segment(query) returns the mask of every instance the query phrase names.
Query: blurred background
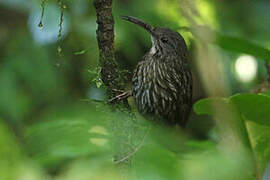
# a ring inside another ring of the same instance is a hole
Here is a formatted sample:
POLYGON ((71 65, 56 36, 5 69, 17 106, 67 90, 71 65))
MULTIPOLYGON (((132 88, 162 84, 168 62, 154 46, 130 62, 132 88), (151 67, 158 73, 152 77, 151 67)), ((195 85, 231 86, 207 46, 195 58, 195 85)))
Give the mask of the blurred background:
MULTIPOLYGON (((105 105, 106 93, 99 76, 98 58, 99 58, 96 36, 96 13, 91 0, 0 0, 0 179, 36 180, 41 179, 182 179, 253 179, 254 175, 250 168, 250 157, 242 154, 219 151, 219 136, 215 131, 214 121, 208 116, 199 116, 192 112, 187 132, 170 131, 165 128, 159 128, 149 135, 147 122, 125 111, 117 110, 113 112, 105 105), (127 164, 128 168, 113 165, 113 156, 119 156, 120 161, 126 161, 125 157, 134 156, 127 164)), ((119 15, 129 15, 137 17, 153 25, 169 27, 181 33, 187 43, 191 58, 190 62, 194 76, 194 101, 208 97, 228 97, 234 94, 244 92, 252 92, 266 82, 268 77, 264 61, 269 60, 270 38, 270 1, 266 0, 192 0, 115 0, 113 10, 115 22, 115 43, 116 59, 122 69, 126 70, 130 76, 134 68, 151 46, 150 37, 144 30, 121 20, 119 15)), ((264 158, 269 159, 269 151, 264 151, 264 158)), ((262 176, 267 162, 260 169, 262 176)), ((268 171, 263 178, 270 179, 268 171)), ((226 144, 227 148, 233 151, 231 145, 226 144)))

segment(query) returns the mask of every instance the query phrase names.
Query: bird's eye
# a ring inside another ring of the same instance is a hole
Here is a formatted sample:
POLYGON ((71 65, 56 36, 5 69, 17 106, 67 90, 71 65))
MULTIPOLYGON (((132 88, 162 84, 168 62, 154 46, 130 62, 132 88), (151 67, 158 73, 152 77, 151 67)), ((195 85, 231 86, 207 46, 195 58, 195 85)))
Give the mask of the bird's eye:
POLYGON ((166 37, 162 37, 161 40, 163 43, 167 43, 168 41, 168 39, 166 37))

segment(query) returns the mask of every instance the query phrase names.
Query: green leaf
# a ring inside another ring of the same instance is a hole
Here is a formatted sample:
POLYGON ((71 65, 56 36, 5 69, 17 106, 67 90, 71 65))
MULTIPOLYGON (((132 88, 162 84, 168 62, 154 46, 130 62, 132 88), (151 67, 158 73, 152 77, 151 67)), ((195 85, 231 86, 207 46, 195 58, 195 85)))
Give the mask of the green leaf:
MULTIPOLYGON (((210 98, 201 100, 197 102, 194 106, 194 111, 198 114, 203 114, 212 115, 216 117, 214 118, 222 119, 223 116, 227 124, 231 127, 237 127, 234 129, 241 129, 241 122, 245 122, 245 124, 252 148, 256 156, 256 160, 260 173, 262 174, 270 158, 270 153, 269 149, 270 145, 270 117, 269 113, 270 107, 270 96, 265 95, 261 94, 238 94, 231 97, 225 99, 223 98, 210 98), (230 114, 232 109, 236 110, 236 114, 238 118, 235 118, 235 121, 230 121, 230 114), (222 104, 225 105, 221 108, 217 107, 222 104), (223 113, 228 112, 230 113, 223 113)), ((240 131, 239 135, 243 134, 244 136, 245 131, 240 131)), ((226 128, 222 126, 221 128, 226 128)))
POLYGON ((26 128, 25 131, 25 142, 27 150, 31 156, 42 164, 45 168, 57 168, 62 163, 67 160, 95 154, 104 154, 105 152, 110 155, 109 141, 110 137, 106 122, 108 118, 106 117, 115 118, 108 113, 104 113, 108 110, 103 106, 103 110, 98 110, 98 107, 78 105, 77 106, 67 107, 61 109, 57 109, 57 112, 47 112, 48 116, 42 117, 42 121, 26 128))
POLYGON ((97 154, 97 156, 89 158, 80 159, 73 162, 68 166, 64 172, 64 173, 59 174, 58 178, 55 179, 68 180, 77 180, 106 179, 111 179, 115 180, 119 179, 123 179, 123 172, 120 172, 118 167, 113 164, 113 162, 110 157, 109 159, 108 157, 104 158, 104 156, 98 156, 97 154))
POLYGON ((47 179, 44 176, 43 172, 39 170, 39 165, 34 163, 25 156, 21 150, 18 141, 17 143, 17 139, 14 135, 14 132, 10 131, 10 127, 9 129, 1 118, 0 120, 0 158, 1 156, 0 163, 0 179, 3 180, 23 179, 27 179, 32 178, 36 180, 40 180, 47 179))
POLYGON ((181 171, 178 167, 178 160, 176 154, 168 150, 157 145, 150 144, 142 147, 137 153, 134 159, 133 165, 135 170, 136 179, 163 180, 168 179, 179 179, 179 175, 181 171))
POLYGON ((270 126, 270 116, 269 112, 270 108, 270 97, 266 95, 258 94, 240 94, 233 96, 229 99, 237 106, 238 109, 241 113, 247 120, 252 121, 259 124, 270 126))
POLYGON ((203 99, 199 101, 198 101, 194 104, 193 108, 196 113, 200 115, 213 115, 214 113, 215 107, 216 105, 225 103, 225 99, 223 98, 206 98, 208 99, 203 99))
POLYGON ((249 134, 251 141, 252 146, 254 150, 255 156, 256 154, 256 159, 258 166, 260 172, 263 173, 265 168, 268 164, 270 160, 270 140, 269 142, 270 136, 270 130, 269 126, 261 125, 250 121, 250 122, 247 123, 247 126, 249 134))
POLYGON ((32 155, 46 167, 52 167, 64 161, 65 160, 88 155, 91 153, 99 152, 97 148, 94 144, 99 144, 104 145, 108 141, 104 135, 107 135, 102 132, 99 137, 99 134, 93 129, 101 129, 100 127, 98 128, 95 127, 85 120, 55 120, 57 121, 52 121, 38 124, 29 128, 26 133, 26 140, 28 148, 32 155))
POLYGON ((270 117, 269 113, 270 107, 270 96, 265 95, 261 94, 238 94, 226 99, 222 98, 210 98, 201 100, 195 103, 194 108, 193 106, 194 110, 197 114, 202 114, 213 115, 216 109, 217 109, 216 106, 226 102, 231 103, 236 107, 241 115, 245 117, 245 119, 251 121, 255 122, 259 124, 270 126, 270 117))
POLYGON ((267 49, 261 46, 243 39, 236 37, 227 36, 216 33, 216 39, 215 43, 218 45, 222 48, 229 51, 240 53, 249 54, 258 58, 265 61, 270 61, 270 50, 267 49))
POLYGON ((244 39, 237 37, 230 36, 222 34, 213 30, 208 27, 204 26, 197 26, 198 29, 195 31, 191 30, 193 33, 199 37, 199 39, 203 39, 209 42, 217 45, 226 50, 243 54, 248 54, 256 57, 259 59, 266 61, 270 61, 270 50, 262 46, 244 39), (207 34, 211 34, 215 36, 215 40, 214 41, 207 39, 204 38, 209 36, 207 34), (196 34, 196 31, 200 31, 200 34, 196 34))

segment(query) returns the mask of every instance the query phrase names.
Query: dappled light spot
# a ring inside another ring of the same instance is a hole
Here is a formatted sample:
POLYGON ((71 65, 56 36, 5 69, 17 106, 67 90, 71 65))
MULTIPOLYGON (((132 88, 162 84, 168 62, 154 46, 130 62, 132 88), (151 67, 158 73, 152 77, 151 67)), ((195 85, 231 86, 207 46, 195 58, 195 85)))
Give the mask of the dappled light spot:
POLYGON ((108 135, 108 133, 106 129, 104 127, 100 126, 95 126, 89 130, 89 133, 95 133, 104 135, 108 135))
POLYGON ((99 146, 103 146, 109 141, 107 139, 103 138, 91 138, 89 139, 92 144, 99 146))
POLYGON ((255 58, 252 56, 247 55, 243 55, 238 58, 235 63, 235 69, 238 80, 245 83, 252 81, 256 77, 258 69, 258 65, 255 58))
POLYGON ((99 146, 103 146, 109 141, 104 137, 102 136, 106 135, 104 136, 108 135, 108 133, 106 129, 104 127, 100 126, 96 126, 92 127, 88 132, 94 137, 90 137, 89 140, 92 144, 99 146))

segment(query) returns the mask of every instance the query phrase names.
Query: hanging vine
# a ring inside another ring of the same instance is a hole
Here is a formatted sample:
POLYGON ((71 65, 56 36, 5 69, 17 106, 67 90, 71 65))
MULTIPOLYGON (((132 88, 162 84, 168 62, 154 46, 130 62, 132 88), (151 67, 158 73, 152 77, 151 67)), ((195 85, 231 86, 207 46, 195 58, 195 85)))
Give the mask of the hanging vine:
POLYGON ((40 21, 38 25, 39 28, 42 28, 43 26, 43 21, 45 6, 46 0, 41 0, 41 10, 42 8, 41 14, 40 21))
MULTIPOLYGON (((60 9, 61 14, 60 12, 59 28, 57 38, 58 44, 57 51, 59 56, 61 57, 62 55, 62 50, 61 45, 63 30, 64 15, 64 11, 67 7, 65 3, 64 4, 64 0, 58 0, 58 5, 60 9)), ((43 21, 43 20, 45 9, 46 1, 48 0, 41 0, 41 15, 39 23, 38 22, 38 27, 41 28, 44 26, 43 21)), ((59 63, 55 64, 58 66, 59 66, 59 63)))
POLYGON ((66 5, 65 5, 63 0, 58 0, 58 5, 60 9, 61 13, 60 14, 59 29, 58 34, 58 46, 57 51, 60 57, 61 55, 62 57, 62 49, 61 45, 62 37, 63 28, 64 16, 64 10, 66 9, 66 5))

